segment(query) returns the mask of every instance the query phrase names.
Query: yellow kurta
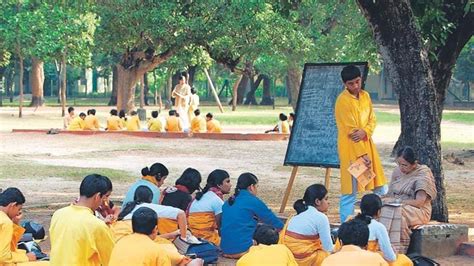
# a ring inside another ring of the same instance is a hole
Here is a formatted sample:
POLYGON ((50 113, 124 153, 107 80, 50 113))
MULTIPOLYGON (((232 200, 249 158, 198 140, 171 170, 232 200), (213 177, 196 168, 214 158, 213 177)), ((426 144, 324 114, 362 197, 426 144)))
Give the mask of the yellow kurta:
POLYGON ((127 119, 127 121, 126 126, 128 131, 139 131, 140 129, 140 123, 138 115, 134 115, 127 119))
MULTIPOLYGON (((175 245, 170 241, 164 238, 157 236, 154 241, 155 243, 160 245, 160 246, 170 259, 172 265, 179 265, 182 261, 187 259, 185 256, 180 254, 177 249, 175 245)), ((115 241, 116 242, 124 237, 132 234, 133 232, 131 220, 124 220, 115 222, 111 225, 111 229, 113 233, 115 241)))
POLYGON ((24 232, 23 228, 13 223, 11 219, 2 211, 0 211, 0 265, 5 265, 23 262, 27 262, 29 260, 27 256, 25 251, 17 248, 17 243, 20 238, 24 232))
POLYGON ((134 233, 124 237, 117 242, 112 252, 109 265, 131 265, 154 266, 160 266, 171 265, 170 259, 162 248, 146 235, 134 233))
POLYGON ((205 133, 207 129, 206 121, 203 117, 199 116, 195 117, 194 117, 191 122, 191 131, 194 133, 205 133))
POLYGON ((111 131, 120 130, 124 127, 122 127, 122 122, 120 118, 119 117, 114 115, 115 116, 110 116, 107 120, 107 130, 111 131))
POLYGON ((277 266, 280 265, 292 265, 296 266, 298 265, 293 255, 289 249, 284 245, 278 244, 272 245, 268 245, 258 244, 260 245, 250 247, 249 251, 238 260, 236 265, 239 266, 267 265, 277 266))
POLYGON ((149 131, 157 132, 161 132, 163 128, 163 126, 161 120, 158 118, 151 118, 148 122, 148 127, 149 131))
POLYGON ((113 238, 109 229, 105 223, 94 216, 94 212, 90 208, 74 205, 72 205, 55 211, 51 220, 50 233, 51 246, 50 261, 50 265, 108 265, 114 244, 113 238))
POLYGON ((290 133, 290 127, 288 121, 280 121, 279 126, 279 133, 288 134, 290 133))
POLYGON ((166 126, 165 128, 167 132, 181 132, 182 130, 181 124, 178 117, 174 116, 170 116, 166 118, 166 126))
POLYGON ((333 254, 326 258, 322 263, 323 266, 338 266, 342 265, 365 266, 388 266, 388 263, 384 260, 380 254, 361 249, 360 247, 353 245, 346 245, 341 247, 340 251, 333 254))
POLYGON ((84 119, 85 127, 84 125, 84 130, 99 130, 100 128, 99 121, 97 117, 93 115, 89 115, 84 119))
POLYGON ((83 119, 79 117, 75 117, 71 122, 68 127, 67 129, 70 130, 83 130, 85 126, 85 123, 83 119))
POLYGON ((208 121, 207 122, 207 132, 210 133, 221 133, 222 131, 221 126, 218 120, 213 119, 208 121))
POLYGON ((346 89, 338 96, 335 107, 335 114, 338 131, 338 150, 340 162, 341 176, 341 194, 352 194, 352 178, 348 170, 349 166, 353 162, 359 157, 365 154, 369 157, 372 163, 372 169, 377 176, 364 188, 359 186, 357 190, 361 191, 373 189, 375 187, 383 186, 387 183, 376 147, 373 142, 372 137, 376 124, 376 120, 369 94, 365 91, 361 91, 359 95, 359 100, 346 89), (349 134, 358 129, 363 129, 367 134, 367 138, 358 142, 351 141, 349 134))

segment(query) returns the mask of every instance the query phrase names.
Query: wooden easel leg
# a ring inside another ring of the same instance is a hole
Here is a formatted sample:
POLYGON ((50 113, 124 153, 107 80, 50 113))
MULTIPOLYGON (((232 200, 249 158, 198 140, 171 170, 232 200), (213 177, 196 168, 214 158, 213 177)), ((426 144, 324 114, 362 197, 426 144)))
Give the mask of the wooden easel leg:
POLYGON ((282 201, 279 213, 283 213, 286 207, 289 196, 291 192, 295 177, 296 177, 298 166, 293 166, 292 172, 290 177, 288 185, 284 196, 282 201))
POLYGON ((330 182, 330 180, 331 168, 326 168, 325 177, 325 186, 327 190, 329 190, 330 182))

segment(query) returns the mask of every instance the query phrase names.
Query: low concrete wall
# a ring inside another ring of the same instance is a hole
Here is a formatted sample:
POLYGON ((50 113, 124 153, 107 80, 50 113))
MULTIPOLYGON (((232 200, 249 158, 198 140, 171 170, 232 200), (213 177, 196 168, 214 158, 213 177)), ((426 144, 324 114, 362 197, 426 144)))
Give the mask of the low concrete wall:
POLYGON ((436 257, 446 257, 458 254, 461 244, 468 241, 468 226, 459 224, 449 224, 442 223, 438 224, 430 224, 421 226, 413 230, 411 238, 410 246, 408 250, 408 254, 414 252, 418 253, 424 256, 433 258, 436 257))
MULTIPOLYGON (((108 134, 119 134, 138 137, 155 138, 169 138, 173 139, 190 138, 222 140, 235 140, 258 141, 280 141, 289 139, 289 134, 274 134, 252 133, 245 134, 243 133, 193 133, 171 132, 160 132, 138 131, 99 131, 77 130, 78 131, 70 130, 57 130, 57 134, 89 135, 108 134)), ((41 129, 13 129, 12 133, 35 133, 46 134, 51 130, 41 129)))

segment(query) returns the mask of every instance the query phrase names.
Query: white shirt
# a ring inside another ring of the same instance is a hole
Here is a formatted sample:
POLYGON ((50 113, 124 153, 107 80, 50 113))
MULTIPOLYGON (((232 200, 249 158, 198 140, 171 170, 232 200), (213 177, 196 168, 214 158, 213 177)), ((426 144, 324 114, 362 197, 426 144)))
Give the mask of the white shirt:
POLYGON ((220 198, 213 192, 209 191, 204 194, 200 200, 194 199, 196 200, 193 200, 189 209, 189 213, 202 212, 211 212, 211 211, 216 215, 222 213, 222 206, 225 202, 220 198))
POLYGON ((374 219, 372 219, 370 224, 368 225, 369 229, 369 241, 377 240, 380 249, 383 253, 383 256, 385 260, 392 262, 396 260, 396 255, 391 245, 389 236, 386 228, 383 224, 379 222, 374 219))
POLYGON ((305 211, 292 217, 288 225, 287 230, 298 234, 310 236, 315 235, 319 235, 324 250, 328 252, 333 252, 333 245, 330 232, 330 226, 328 218, 326 215, 320 212, 313 206, 308 206, 308 209, 305 211))
POLYGON ((180 209, 174 207, 155 204, 149 203, 143 203, 136 206, 135 207, 131 212, 124 217, 124 220, 131 220, 134 212, 141 207, 147 207, 155 211, 159 219, 160 218, 165 218, 172 219, 176 220, 178 215, 184 212, 180 209))

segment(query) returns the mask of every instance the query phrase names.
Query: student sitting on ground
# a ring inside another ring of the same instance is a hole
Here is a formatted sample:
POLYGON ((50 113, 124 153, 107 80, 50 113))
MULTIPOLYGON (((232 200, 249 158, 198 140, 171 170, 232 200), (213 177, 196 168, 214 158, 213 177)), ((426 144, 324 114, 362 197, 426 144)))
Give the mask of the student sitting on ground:
POLYGON ((295 117, 295 115, 292 111, 290 114, 289 112, 288 121, 290 131, 291 133, 291 129, 292 130, 295 117))
POLYGON ((413 265, 412 261, 404 254, 395 254, 390 242, 389 236, 386 227, 381 223, 376 220, 380 217, 382 206, 382 202, 379 196, 375 194, 367 194, 362 197, 360 205, 361 213, 354 218, 364 221, 368 224, 369 232, 369 238, 367 250, 375 252, 379 252, 390 265, 411 266, 413 265))
POLYGON ((85 125, 84 130, 99 130, 100 128, 99 121, 97 117, 95 116, 96 112, 96 110, 95 109, 91 109, 87 111, 87 115, 85 119, 84 118, 85 125))
POLYGON ((177 110, 170 110, 169 113, 169 115, 166 120, 165 130, 168 132, 182 132, 183 130, 181 122, 176 111, 177 110))
MULTIPOLYGON (((104 221, 108 225, 116 221, 120 212, 120 207, 114 205, 114 203, 110 200, 110 196, 112 192, 112 190, 106 192, 106 194, 101 204, 95 211, 95 213, 96 217, 104 221)), ((112 188, 112 184, 110 180, 106 182, 110 182, 109 187, 112 188)))
POLYGON ((216 169, 209 174, 206 185, 202 191, 197 193, 195 199, 190 203, 188 220, 189 226, 194 236, 203 238, 217 245, 220 243, 220 238, 218 232, 218 228, 220 227, 222 208, 224 201, 223 196, 230 193, 231 188, 230 177, 226 171, 220 169, 216 169))
POLYGON ((276 126, 273 129, 265 131, 265 133, 276 132, 285 134, 289 134, 290 132, 290 127, 288 121, 287 121, 288 119, 286 115, 282 113, 280 113, 279 116, 279 120, 280 120, 276 126))
POLYGON ((146 207, 155 211, 160 219, 170 219, 176 221, 180 231, 175 231, 165 235, 163 233, 161 237, 169 239, 173 239, 177 236, 181 236, 184 240, 186 238, 187 224, 186 215, 184 211, 173 207, 155 204, 151 203, 153 196, 152 190, 145 186, 140 186, 136 189, 133 201, 127 203, 118 216, 118 222, 112 226, 114 233, 115 240, 118 241, 122 237, 131 233, 131 229, 130 224, 126 221, 130 221, 134 212, 141 207, 146 207))
POLYGON ((68 115, 65 116, 63 120, 63 127, 64 129, 68 129, 69 126, 73 119, 75 118, 74 109, 73 107, 68 107, 68 115))
POLYGON ((152 111, 151 113, 152 117, 148 122, 147 126, 149 131, 154 132, 162 132, 163 130, 163 126, 161 121, 158 117, 159 113, 158 111, 152 111))
POLYGON ((125 110, 120 110, 118 114, 118 116, 120 119, 120 121, 122 129, 126 129, 127 127, 127 120, 129 119, 127 119, 125 110))
POLYGON ((150 168, 146 167, 141 170, 142 178, 138 180, 129 188, 123 201, 122 208, 123 209, 127 203, 133 201, 136 189, 140 186, 146 186, 152 190, 153 194, 153 198, 151 203, 158 204, 160 200, 161 193, 160 189, 169 173, 167 167, 160 163, 154 163, 150 168))
POLYGON ((327 257, 322 263, 323 266, 337 266, 342 265, 365 266, 384 266, 389 264, 377 253, 364 250, 367 246, 369 237, 369 229, 366 223, 358 219, 353 219, 342 224, 338 231, 338 236, 342 246, 341 250, 327 257))
POLYGON ((122 130, 123 128, 122 123, 120 119, 117 115, 117 111, 116 109, 112 109, 110 112, 110 116, 111 115, 107 120, 107 130, 111 131, 122 130))
POLYGON ((140 125, 140 121, 138 115, 136 111, 133 111, 129 114, 131 115, 129 119, 127 119, 126 127, 128 131, 140 131, 141 127, 140 125))
POLYGON ((100 205, 106 197, 107 192, 112 190, 111 183, 107 177, 96 174, 92 174, 85 177, 80 185, 80 196, 77 203, 60 209, 55 212, 51 220, 50 233, 51 246, 50 265, 108 265, 110 257, 114 244, 112 235, 106 224, 98 218, 94 216, 94 212, 100 205))
POLYGON ((79 116, 80 117, 75 117, 71 122, 67 129, 70 130, 83 130, 85 126, 85 124, 84 120, 86 116, 86 114, 81 112, 79 116))
MULTIPOLYGON (((187 168, 182 174, 176 181, 174 187, 170 187, 166 188, 163 192, 163 196, 161 202, 162 206, 163 205, 174 207, 186 211, 193 198, 192 198, 191 194, 195 191, 200 189, 201 178, 201 174, 195 169, 191 168, 187 168)), ((172 232, 178 229, 176 221, 168 219, 160 220, 159 227, 159 233, 167 233, 172 232)))
POLYGON ((278 244, 279 234, 273 227, 261 224, 257 226, 253 238, 257 244, 249 248, 249 251, 238 260, 236 265, 239 266, 268 265, 292 265, 296 266, 298 265, 291 251, 284 245, 278 244))
POLYGON ((207 113, 206 116, 206 121, 207 133, 221 133, 222 131, 222 129, 219 121, 213 118, 213 114, 211 113, 207 113))
POLYGON ((157 236, 157 221, 158 217, 155 211, 147 207, 140 207, 133 213, 132 222, 133 233, 124 237, 117 242, 112 252, 109 265, 144 265, 148 266, 161 265, 171 265, 171 261, 165 251, 157 244, 153 241, 157 236))
POLYGON ((192 119, 191 124, 191 132, 196 133, 205 133, 207 130, 206 120, 202 117, 200 115, 200 110, 198 109, 197 108, 194 112, 195 117, 192 119))
POLYGON ((25 231, 25 229, 19 225, 20 220, 22 216, 21 212, 23 205, 25 202, 25 198, 19 189, 11 187, 0 193, 0 265, 15 265, 22 262, 35 261, 36 257, 34 253, 27 253, 21 249, 17 249, 17 245, 22 236, 25 231))
POLYGON ((306 189, 303 199, 297 200, 293 206, 297 214, 288 220, 286 226, 282 231, 282 239, 281 243, 286 245, 292 252, 296 259, 299 265, 321 265, 322 261, 333 251, 333 245, 330 232, 330 226, 328 218, 325 214, 329 208, 328 197, 328 191, 322 184, 313 184, 306 189))
POLYGON ((221 229, 220 227, 221 239, 221 248, 225 257, 237 259, 247 252, 253 243, 252 238, 256 228, 258 220, 274 227, 279 230, 283 228, 283 224, 279 218, 257 197, 257 187, 258 179, 253 173, 244 173, 239 176, 235 190, 235 194, 225 202, 222 208, 221 229))

